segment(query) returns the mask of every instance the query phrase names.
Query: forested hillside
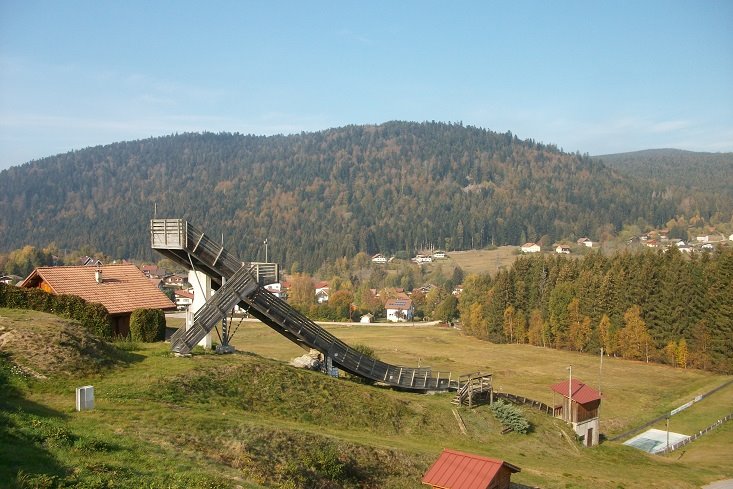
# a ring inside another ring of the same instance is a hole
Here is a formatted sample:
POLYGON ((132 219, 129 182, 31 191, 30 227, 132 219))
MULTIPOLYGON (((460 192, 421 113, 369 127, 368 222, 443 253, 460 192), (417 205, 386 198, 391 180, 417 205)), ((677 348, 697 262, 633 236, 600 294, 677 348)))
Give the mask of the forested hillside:
POLYGON ((637 360, 660 361, 683 367, 693 367, 733 372, 733 248, 723 246, 713 253, 684 255, 675 249, 617 254, 610 258, 596 252, 579 259, 549 255, 520 258, 509 271, 502 271, 495 277, 473 275, 466 279, 459 306, 464 332, 496 342, 514 342, 597 353, 602 346, 606 353, 637 360))
POLYGON ((270 259, 308 271, 316 269, 324 260, 353 255, 358 251, 391 253, 402 250, 410 252, 427 243, 453 250, 540 240, 550 244, 555 240, 587 235, 600 239, 629 222, 662 225, 679 211, 681 201, 613 171, 589 157, 561 152, 557 148, 478 128, 453 124, 392 122, 377 126, 355 126, 290 136, 259 137, 234 134, 186 134, 89 148, 36 161, 0 172, 0 253, 29 244, 42 247, 54 242, 60 249, 90 247, 117 258, 151 258, 147 226, 157 204, 157 217, 185 217, 217 238, 223 233, 226 244, 246 260, 264 259, 263 240, 268 238, 270 259))
POLYGON ((660 192, 680 203, 680 211, 689 217, 693 216, 695 212, 713 212, 708 218, 713 222, 730 220, 733 207, 733 153, 714 153, 694 152, 672 149, 656 149, 594 157, 610 167, 630 177, 646 180, 657 186, 660 192))

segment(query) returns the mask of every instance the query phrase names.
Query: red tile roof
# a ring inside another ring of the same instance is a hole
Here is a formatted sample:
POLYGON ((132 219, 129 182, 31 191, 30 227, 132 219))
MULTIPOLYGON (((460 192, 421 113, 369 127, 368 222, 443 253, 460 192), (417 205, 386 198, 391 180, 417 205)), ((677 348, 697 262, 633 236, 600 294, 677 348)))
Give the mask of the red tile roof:
POLYGON ((504 461, 448 449, 444 449, 440 456, 422 478, 422 483, 445 489, 487 489, 502 466, 506 466, 513 473, 519 472, 521 469, 504 461))
POLYGON ((138 308, 175 309, 175 304, 168 299, 163 293, 150 283, 148 279, 135 265, 127 264, 117 264, 98 267, 80 266, 40 267, 34 270, 19 286, 24 287, 38 287, 43 281, 57 294, 67 294, 79 296, 89 302, 100 303, 106 307, 110 314, 118 314, 129 313, 138 308), (102 271, 102 283, 97 283, 95 274, 98 269, 102 271))
MULTIPOLYGON (((601 399, 600 393, 586 384, 578 380, 574 379, 572 381, 572 400, 577 402, 580 404, 584 404, 601 399)), ((555 392, 562 395, 567 398, 568 396, 568 382, 567 380, 553 385, 550 388, 555 392)))
POLYGON ((179 297, 192 299, 194 298, 194 294, 193 293, 186 290, 175 290, 174 294, 179 297))
POLYGON ((387 301, 385 305, 385 309, 405 310, 409 310, 412 306, 412 302, 410 299, 402 298, 395 298, 387 301))

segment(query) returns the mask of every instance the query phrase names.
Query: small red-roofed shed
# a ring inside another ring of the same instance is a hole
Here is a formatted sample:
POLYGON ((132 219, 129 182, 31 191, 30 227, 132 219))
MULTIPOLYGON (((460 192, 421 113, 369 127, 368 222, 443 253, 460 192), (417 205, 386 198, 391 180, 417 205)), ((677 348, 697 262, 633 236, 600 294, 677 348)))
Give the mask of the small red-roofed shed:
POLYGON ((510 485, 510 474, 520 472, 520 468, 501 460, 491 458, 448 449, 444 449, 440 456, 422 478, 422 483, 436 489, 508 489, 510 485))
POLYGON ((599 428, 598 414, 601 401, 601 393, 579 380, 573 378, 571 383, 567 380, 555 384, 551 386, 553 393, 554 416, 572 424, 577 435, 582 437, 586 446, 592 446, 598 444, 599 428), (555 394, 560 394, 562 398, 562 405, 554 402, 555 394))

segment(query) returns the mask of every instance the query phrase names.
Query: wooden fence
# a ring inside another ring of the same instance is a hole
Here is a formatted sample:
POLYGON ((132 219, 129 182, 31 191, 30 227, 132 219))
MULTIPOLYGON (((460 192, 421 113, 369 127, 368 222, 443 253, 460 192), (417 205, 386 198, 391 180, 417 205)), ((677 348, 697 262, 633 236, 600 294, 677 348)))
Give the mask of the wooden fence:
POLYGON ((726 416, 718 420, 714 423, 695 434, 685 439, 671 445, 667 447, 664 451, 659 452, 663 454, 669 453, 678 449, 696 440, 707 433, 733 418, 733 413, 731 413, 726 416))
POLYGON ((539 410, 539 411, 552 416, 554 412, 553 408, 542 402, 527 398, 523 396, 514 395, 509 393, 495 392, 494 395, 495 398, 504 399, 508 400, 513 403, 517 404, 526 405, 535 409, 539 410))

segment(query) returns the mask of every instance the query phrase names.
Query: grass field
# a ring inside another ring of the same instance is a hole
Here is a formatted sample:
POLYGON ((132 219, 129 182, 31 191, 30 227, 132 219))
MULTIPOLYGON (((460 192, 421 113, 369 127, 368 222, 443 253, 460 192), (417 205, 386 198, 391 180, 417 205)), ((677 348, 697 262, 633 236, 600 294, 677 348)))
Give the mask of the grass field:
POLYGON ((482 250, 454 251, 449 253, 449 262, 454 265, 460 266, 465 274, 483 274, 488 273, 493 276, 501 269, 508 269, 520 255, 516 246, 503 246, 490 250, 482 250))
MULTIPOLYGON (((559 421, 529 410, 523 411, 534 427, 529 435, 503 434, 487 407, 460 411, 469 433, 461 435, 452 413, 450 394, 420 395, 367 386, 291 368, 284 363, 303 351, 262 324, 243 322, 233 342, 243 353, 225 356, 198 354, 190 358, 170 357, 167 344, 125 345, 112 364, 99 373, 63 372, 44 381, 6 370, 7 386, 0 405, 0 487, 321 487, 420 488, 420 477, 444 446, 505 459, 523 469, 512 478, 517 483, 544 488, 696 488, 710 481, 733 477, 733 426, 729 423, 671 456, 652 456, 610 441, 588 450, 560 435, 571 432, 559 421), (90 412, 73 412, 75 386, 95 385, 97 409, 90 412)), ((550 384, 565 378, 567 365, 573 364, 573 375, 596 387, 599 379, 598 357, 518 345, 496 345, 463 336, 457 330, 435 327, 328 326, 330 331, 348 343, 370 345, 383 360, 406 365, 420 364, 457 374, 480 370, 492 371, 496 388, 551 403, 550 384)), ((603 365, 601 427, 608 436, 676 407, 728 380, 726 376, 606 358, 603 365)), ((732 408, 733 386, 728 387, 671 419, 673 431, 685 433, 707 425, 732 408)), ((37 330, 58 328, 58 321, 51 315, 0 310, 0 346, 5 333, 32 325, 37 330)))

